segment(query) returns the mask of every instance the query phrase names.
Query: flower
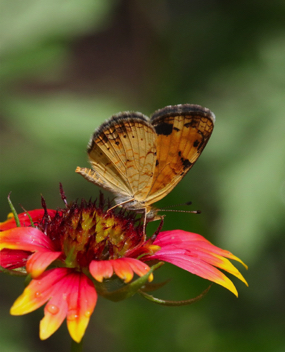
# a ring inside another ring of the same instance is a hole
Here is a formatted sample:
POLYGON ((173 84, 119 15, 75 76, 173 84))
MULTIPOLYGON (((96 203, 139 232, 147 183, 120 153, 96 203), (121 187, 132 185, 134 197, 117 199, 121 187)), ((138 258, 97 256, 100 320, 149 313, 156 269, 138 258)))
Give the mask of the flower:
POLYGON ((0 224, 0 263, 4 270, 15 272, 22 267, 25 267, 24 273, 29 274, 32 279, 22 294, 14 303, 11 309, 11 315, 21 315, 31 312, 45 304, 44 317, 40 323, 40 338, 45 339, 54 333, 66 318, 68 330, 74 341, 80 342, 84 334, 97 301, 98 294, 115 301, 131 296, 153 279, 153 272, 160 264, 150 267, 147 262, 156 263, 160 261, 171 263, 201 277, 222 285, 237 295, 237 291, 233 283, 217 267, 230 273, 246 283, 245 279, 227 258, 242 262, 229 252, 216 247, 200 235, 180 230, 166 231, 156 234, 148 239, 144 233, 143 228, 132 213, 107 211, 105 203, 101 196, 99 203, 83 201, 79 204, 75 202, 58 211, 47 209, 43 200, 44 209, 19 214, 20 227, 16 227, 15 219, 10 216, 6 222, 0 224), (110 291, 109 286, 119 278, 122 287, 110 291), (139 278, 134 280, 135 273, 139 278))

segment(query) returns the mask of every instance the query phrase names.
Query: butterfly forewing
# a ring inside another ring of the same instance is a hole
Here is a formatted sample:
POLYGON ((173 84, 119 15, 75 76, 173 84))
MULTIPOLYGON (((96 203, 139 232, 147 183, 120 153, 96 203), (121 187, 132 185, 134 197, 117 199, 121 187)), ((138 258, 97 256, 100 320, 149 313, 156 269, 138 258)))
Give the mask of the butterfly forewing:
POLYGON ((209 110, 196 105, 184 104, 185 105, 170 106, 163 109, 159 110, 152 116, 151 121, 157 133, 157 157, 155 170, 151 188, 147 198, 147 203, 151 204, 162 198, 171 191, 184 176, 189 171, 200 155, 207 143, 213 130, 214 116, 209 110))

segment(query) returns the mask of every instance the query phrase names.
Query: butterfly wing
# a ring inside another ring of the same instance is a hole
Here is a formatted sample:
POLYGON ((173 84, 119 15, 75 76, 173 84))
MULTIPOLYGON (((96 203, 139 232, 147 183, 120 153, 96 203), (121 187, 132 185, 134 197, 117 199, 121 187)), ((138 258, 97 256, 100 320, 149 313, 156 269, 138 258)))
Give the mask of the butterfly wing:
POLYGON ((151 122, 155 129, 157 134, 157 159, 151 188, 147 197, 147 204, 151 204, 161 199, 169 193, 181 180, 194 164, 204 149, 210 137, 213 130, 215 118, 214 114, 208 109, 197 105, 183 104, 184 105, 169 106, 155 112, 151 118, 151 122))
POLYGON ((145 198, 144 194, 149 192, 154 171, 156 156, 156 134, 154 128, 150 123, 147 117, 139 113, 133 113, 125 112, 114 116, 101 125, 95 132, 88 145, 88 156, 93 170, 78 167, 76 171, 90 181, 105 189, 110 191, 117 195, 116 202, 119 203, 133 199, 139 200, 145 198))

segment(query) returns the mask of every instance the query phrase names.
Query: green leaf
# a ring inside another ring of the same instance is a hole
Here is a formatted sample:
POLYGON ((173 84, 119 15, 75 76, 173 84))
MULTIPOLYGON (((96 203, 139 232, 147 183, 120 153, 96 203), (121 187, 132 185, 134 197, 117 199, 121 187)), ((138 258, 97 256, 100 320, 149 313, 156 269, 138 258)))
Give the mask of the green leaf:
POLYGON ((14 216, 14 218, 16 222, 17 227, 20 227, 21 226, 18 215, 13 205, 11 199, 10 201, 10 197, 11 191, 8 196, 8 202, 11 210, 14 216))
POLYGON ((22 207, 24 211, 28 217, 30 221, 31 225, 31 227, 35 228, 36 227, 33 221, 31 215, 27 212, 29 211, 27 211, 22 207))
POLYGON ((13 269, 13 270, 2 268, 4 267, 0 266, 0 272, 4 272, 3 273, 15 276, 26 276, 27 274, 26 270, 23 268, 13 269))

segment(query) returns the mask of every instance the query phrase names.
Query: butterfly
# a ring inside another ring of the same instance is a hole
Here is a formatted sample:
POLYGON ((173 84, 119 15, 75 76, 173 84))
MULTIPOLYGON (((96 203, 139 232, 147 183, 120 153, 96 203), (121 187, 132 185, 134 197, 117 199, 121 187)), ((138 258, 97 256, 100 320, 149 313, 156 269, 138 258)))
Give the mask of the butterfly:
POLYGON ((138 112, 122 112, 105 121, 94 133, 89 142, 87 150, 88 156, 92 169, 77 167, 76 171, 89 181, 114 194, 116 206, 120 206, 130 210, 145 214, 144 225, 149 221, 160 219, 153 204, 167 195, 182 179, 195 163, 205 147, 212 133, 216 116, 208 109, 198 105, 188 104, 180 104, 159 109, 150 118, 138 112))

